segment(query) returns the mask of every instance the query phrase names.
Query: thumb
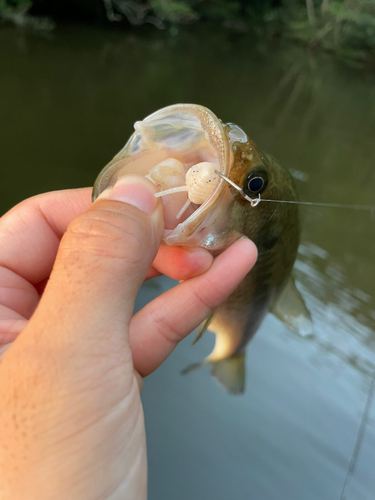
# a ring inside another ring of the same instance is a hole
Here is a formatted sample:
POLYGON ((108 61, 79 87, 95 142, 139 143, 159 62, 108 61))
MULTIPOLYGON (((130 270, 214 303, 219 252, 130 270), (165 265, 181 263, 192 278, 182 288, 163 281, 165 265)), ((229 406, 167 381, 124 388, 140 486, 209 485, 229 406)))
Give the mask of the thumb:
POLYGON ((127 492, 130 498, 146 498, 146 452, 142 409, 129 346, 129 324, 137 292, 158 249, 163 231, 162 204, 154 197, 155 191, 151 182, 137 176, 126 176, 92 205, 90 209, 72 221, 62 239, 51 276, 41 300, 28 324, 7 352, 1 364, 0 393, 5 409, 1 416, 0 438, 14 454, 0 453, 0 464, 5 480, 0 486, 0 497, 17 499, 86 498, 102 498, 127 492), (7 425, 6 436, 1 430, 7 425))
POLYGON ((80 342, 90 345, 97 350, 93 345, 100 338, 108 342, 108 336, 119 335, 123 341, 126 337, 137 293, 157 252, 163 232, 162 203, 154 197, 156 191, 153 184, 145 178, 134 175, 127 175, 119 180, 112 189, 107 189, 89 209, 72 221, 62 239, 51 276, 40 303, 28 326, 38 325, 35 335, 45 335, 48 330, 51 343, 54 337, 61 347, 61 342, 73 343, 79 349, 80 342))

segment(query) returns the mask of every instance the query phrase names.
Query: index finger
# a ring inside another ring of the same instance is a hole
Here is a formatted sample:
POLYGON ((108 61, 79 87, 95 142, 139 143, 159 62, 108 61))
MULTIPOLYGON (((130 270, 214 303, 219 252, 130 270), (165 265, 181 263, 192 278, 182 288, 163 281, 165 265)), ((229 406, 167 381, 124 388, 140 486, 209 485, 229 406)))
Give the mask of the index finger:
POLYGON ((81 213, 88 209, 91 203, 91 188, 80 188, 46 193, 26 200, 17 205, 1 218, 0 233, 0 265, 12 271, 34 285, 47 278, 51 272, 61 238, 70 222, 81 213))
MULTIPOLYGON (((35 286, 47 279, 52 269, 60 241, 70 222, 76 217, 91 206, 91 187, 51 192, 35 196, 24 201, 17 205, 0 219, 0 268, 6 268, 35 286)), ((148 274, 147 279, 163 274, 178 280, 183 280, 206 271, 212 262, 212 257, 202 249, 162 246, 148 274)))

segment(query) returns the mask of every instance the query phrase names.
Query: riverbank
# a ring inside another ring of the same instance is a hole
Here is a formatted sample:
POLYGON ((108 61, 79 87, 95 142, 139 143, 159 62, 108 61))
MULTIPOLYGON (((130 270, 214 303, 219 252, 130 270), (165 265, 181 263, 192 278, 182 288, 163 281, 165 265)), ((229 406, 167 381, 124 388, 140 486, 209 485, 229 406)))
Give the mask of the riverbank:
POLYGON ((216 30, 221 28, 236 33, 252 32, 262 38, 283 38, 304 45, 310 49, 329 52, 339 59, 353 65, 375 67, 375 0, 336 1, 328 0, 258 0, 249 4, 244 0, 218 0, 212 1, 176 0, 59 0, 52 2, 41 0, 0 0, 0 18, 21 28, 43 31, 52 31, 60 23, 67 19, 88 23, 107 24, 125 30, 152 24, 157 29, 170 29, 176 32, 181 26, 189 24, 201 24, 216 30))

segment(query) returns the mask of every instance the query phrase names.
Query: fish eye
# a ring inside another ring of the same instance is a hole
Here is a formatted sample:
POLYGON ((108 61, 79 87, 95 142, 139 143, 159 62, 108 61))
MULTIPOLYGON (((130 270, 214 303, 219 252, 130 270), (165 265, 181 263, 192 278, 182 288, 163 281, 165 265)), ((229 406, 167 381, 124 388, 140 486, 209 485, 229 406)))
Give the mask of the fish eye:
POLYGON ((258 171, 250 173, 246 180, 244 184, 243 191, 248 195, 257 195, 264 191, 266 187, 268 182, 268 178, 265 172, 258 171))

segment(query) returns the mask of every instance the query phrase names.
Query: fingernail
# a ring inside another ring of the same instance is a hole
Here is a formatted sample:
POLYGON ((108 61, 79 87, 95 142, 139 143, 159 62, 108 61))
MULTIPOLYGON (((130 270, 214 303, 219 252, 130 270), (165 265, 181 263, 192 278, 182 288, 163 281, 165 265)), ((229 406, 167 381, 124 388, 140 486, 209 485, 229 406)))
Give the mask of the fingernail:
POLYGON ((118 201, 129 204, 150 215, 153 213, 158 203, 158 199, 154 197, 156 190, 152 182, 139 175, 132 174, 128 174, 118 179, 113 187, 102 192, 98 199, 102 199, 104 198, 118 201))

